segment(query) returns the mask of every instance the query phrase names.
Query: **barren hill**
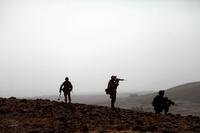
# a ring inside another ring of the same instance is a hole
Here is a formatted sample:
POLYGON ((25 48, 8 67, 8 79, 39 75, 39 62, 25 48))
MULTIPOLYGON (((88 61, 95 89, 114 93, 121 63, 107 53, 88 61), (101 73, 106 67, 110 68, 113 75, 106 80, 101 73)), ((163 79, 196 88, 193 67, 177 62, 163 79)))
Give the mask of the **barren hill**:
MULTIPOLYGON (((176 106, 171 106, 170 111, 171 113, 176 114, 178 113, 184 115, 190 115, 188 114, 196 115, 200 116, 200 82, 191 82, 193 83, 189 83, 181 85, 165 90, 165 96, 167 96, 176 103, 176 106)), ((153 98, 159 93, 155 92, 157 93, 153 93, 144 95, 130 95, 129 97, 125 98, 118 98, 117 101, 117 106, 119 107, 132 109, 130 108, 142 108, 144 111, 151 112, 153 111, 152 103, 151 105, 153 98)), ((109 105, 110 103, 103 102, 98 105, 109 105)))
POLYGON ((78 103, 70 104, 66 104, 62 102, 59 102, 39 99, 35 100, 18 99, 12 98, 7 99, 3 98, 0 98, 0 132, 4 133, 35 133, 40 132, 44 133, 77 132, 87 132, 88 129, 90 133, 91 132, 111 132, 116 131, 143 132, 147 131, 154 132, 190 132, 188 131, 196 132, 200 132, 200 117, 190 116, 173 115, 171 114, 166 116, 161 114, 157 115, 152 113, 141 112, 132 110, 120 109, 119 108, 112 110, 108 107, 98 106, 92 105, 76 104, 78 103))
MULTIPOLYGON (((170 89, 165 90, 165 95, 169 97, 170 99, 178 101, 185 101, 193 103, 199 103, 200 101, 200 82, 191 82, 193 83, 189 83, 185 84, 170 88, 170 89)), ((151 94, 144 95, 138 96, 138 98, 137 96, 129 97, 130 99, 132 98, 136 98, 137 97, 138 100, 139 100, 143 103, 151 103, 151 102, 153 98, 153 97, 157 95, 157 93, 153 93, 151 94)))
POLYGON ((178 86, 171 88, 166 91, 166 94, 171 97, 171 98, 175 100, 179 100, 193 102, 200 103, 200 82, 191 82, 193 83, 189 83, 178 86))

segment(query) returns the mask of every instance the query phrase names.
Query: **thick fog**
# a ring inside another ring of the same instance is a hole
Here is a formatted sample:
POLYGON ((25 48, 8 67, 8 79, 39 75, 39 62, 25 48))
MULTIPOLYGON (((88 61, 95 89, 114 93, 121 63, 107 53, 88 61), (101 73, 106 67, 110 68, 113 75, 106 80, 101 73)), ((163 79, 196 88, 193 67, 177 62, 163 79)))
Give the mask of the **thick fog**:
POLYGON ((73 94, 91 94, 96 93, 103 94, 111 75, 116 75, 127 80, 119 84, 118 93, 143 91, 165 89, 181 84, 200 80, 200 0, 132 0, 69 0, 0 0, 0 96, 3 97, 15 96, 20 97, 58 94, 59 87, 67 75, 75 88, 73 94))

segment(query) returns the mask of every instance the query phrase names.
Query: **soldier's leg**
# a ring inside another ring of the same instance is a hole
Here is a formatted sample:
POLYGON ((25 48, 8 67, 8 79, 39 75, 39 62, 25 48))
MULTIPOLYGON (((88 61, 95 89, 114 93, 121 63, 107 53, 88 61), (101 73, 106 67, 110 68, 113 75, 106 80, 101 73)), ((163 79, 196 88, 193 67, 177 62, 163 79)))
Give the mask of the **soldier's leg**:
POLYGON ((165 107, 164 109, 164 113, 167 114, 169 110, 169 107, 165 107))
POLYGON ((113 102, 113 94, 110 94, 111 103, 111 107, 112 109, 114 105, 113 102))
POLYGON ((157 110, 155 106, 154 109, 154 110, 157 115, 157 110))
POLYGON ((155 113, 158 114, 162 112, 162 108, 158 106, 159 107, 155 106, 157 107, 154 107, 155 113))
POLYGON ((159 107, 154 107, 155 113, 158 114, 160 113, 159 109, 157 108, 159 107))
POLYGON ((65 92, 64 91, 65 103, 67 103, 67 93, 65 92))
POLYGON ((115 108, 114 103, 115 105, 116 97, 116 93, 114 93, 112 94, 111 103, 111 107, 114 108, 115 108))
POLYGON ((111 108, 115 108, 114 105, 114 101, 112 97, 111 102, 111 108))
POLYGON ((161 114, 164 109, 164 107, 162 106, 160 107, 159 108, 159 114, 160 112, 161 114))
POLYGON ((71 96, 69 91, 68 94, 69 103, 71 103, 71 96))

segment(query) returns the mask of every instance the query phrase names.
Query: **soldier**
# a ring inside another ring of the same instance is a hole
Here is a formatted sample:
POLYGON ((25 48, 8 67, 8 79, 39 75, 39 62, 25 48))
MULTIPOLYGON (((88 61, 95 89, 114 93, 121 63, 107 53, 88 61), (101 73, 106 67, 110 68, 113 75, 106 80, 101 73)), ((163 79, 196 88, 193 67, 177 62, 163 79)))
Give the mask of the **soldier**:
POLYGON ((115 108, 114 103, 115 105, 116 98, 117 88, 119 84, 119 81, 124 81, 124 79, 118 79, 117 76, 111 76, 111 78, 108 84, 108 86, 106 90, 106 93, 109 94, 110 94, 111 102, 111 108, 114 109, 115 108))
POLYGON ((160 90, 159 93, 160 94, 156 96, 153 100, 152 104, 154 107, 155 113, 158 114, 163 111, 164 107, 164 90, 160 90))
POLYGON ((68 77, 66 77, 65 80, 60 87, 59 93, 60 91, 60 94, 62 90, 64 93, 65 101, 67 104, 67 97, 68 95, 69 103, 71 103, 71 99, 70 92, 72 91, 73 87, 71 83, 72 82, 70 82, 68 77))
POLYGON ((169 110, 169 108, 171 105, 175 105, 176 104, 172 101, 167 98, 169 97, 164 97, 164 104, 163 102, 164 113, 167 114, 169 110))

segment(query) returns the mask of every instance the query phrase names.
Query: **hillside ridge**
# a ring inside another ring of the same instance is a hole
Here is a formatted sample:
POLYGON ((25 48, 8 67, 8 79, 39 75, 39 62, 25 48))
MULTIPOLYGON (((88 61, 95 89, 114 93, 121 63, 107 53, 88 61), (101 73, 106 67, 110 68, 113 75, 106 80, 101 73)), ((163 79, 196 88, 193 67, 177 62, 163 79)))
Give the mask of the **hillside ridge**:
POLYGON ((189 85, 191 85, 198 84, 199 86, 200 82, 200 81, 192 81, 194 82, 189 82, 178 85, 175 86, 168 89, 184 86, 189 85))
POLYGON ((12 133, 25 132, 29 133, 34 132, 73 132, 81 132, 85 130, 96 132, 100 132, 125 131, 125 130, 142 132, 146 131, 153 132, 181 132, 196 131, 200 132, 200 118, 196 116, 188 116, 174 115, 170 114, 166 116, 166 115, 150 113, 134 110, 122 109, 118 108, 113 110, 109 107, 104 106, 88 105, 75 103, 71 104, 66 104, 62 102, 38 99, 34 100, 20 99, 10 98, 8 99, 4 98, 0 98, 0 132, 12 133))

